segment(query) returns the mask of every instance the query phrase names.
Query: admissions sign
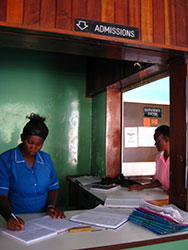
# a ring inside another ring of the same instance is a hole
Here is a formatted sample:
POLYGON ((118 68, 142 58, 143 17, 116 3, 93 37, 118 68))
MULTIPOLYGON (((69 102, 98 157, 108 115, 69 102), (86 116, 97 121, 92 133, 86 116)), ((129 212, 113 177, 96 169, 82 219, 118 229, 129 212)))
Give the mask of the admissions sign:
POLYGON ((81 32, 91 33, 101 35, 117 37, 122 38, 137 40, 139 39, 139 29, 135 27, 125 26, 120 25, 116 24, 101 22, 83 19, 75 19, 75 30, 81 32))

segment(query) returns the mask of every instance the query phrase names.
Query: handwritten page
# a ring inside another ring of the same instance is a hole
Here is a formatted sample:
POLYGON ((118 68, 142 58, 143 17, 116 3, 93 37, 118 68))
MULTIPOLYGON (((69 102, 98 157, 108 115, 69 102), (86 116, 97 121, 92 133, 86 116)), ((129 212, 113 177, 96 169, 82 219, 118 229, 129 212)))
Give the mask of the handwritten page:
POLYGON ((93 225, 100 227, 102 227, 112 229, 116 229, 122 225, 127 221, 129 216, 132 211, 131 209, 117 209, 105 207, 101 205, 98 205, 96 208, 88 210, 78 215, 72 216, 70 219, 71 221, 93 225))
POLYGON ((62 232, 71 228, 77 227, 80 226, 80 227, 84 225, 79 225, 76 223, 74 223, 66 219, 53 219, 49 216, 43 216, 45 217, 37 218, 32 220, 32 224, 35 224, 41 227, 46 228, 53 230, 58 233, 62 232))
POLYGON ((53 236, 72 228, 77 227, 82 227, 85 225, 78 224, 65 219, 53 219, 49 216, 44 216, 42 217, 41 217, 26 221, 23 230, 19 231, 13 231, 9 230, 6 228, 2 228, 1 227, 0 232, 10 237, 27 244, 32 243, 38 240, 44 239, 48 237, 53 236))

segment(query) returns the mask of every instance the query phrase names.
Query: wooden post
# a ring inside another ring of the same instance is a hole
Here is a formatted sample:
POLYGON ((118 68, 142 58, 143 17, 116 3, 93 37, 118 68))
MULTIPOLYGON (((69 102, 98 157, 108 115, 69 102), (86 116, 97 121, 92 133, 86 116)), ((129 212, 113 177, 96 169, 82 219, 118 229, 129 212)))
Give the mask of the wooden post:
POLYGON ((186 142, 186 111, 187 107, 186 100, 187 96, 186 93, 187 85, 186 81, 187 69, 187 65, 185 60, 180 61, 176 62, 170 64, 170 125, 170 187, 169 202, 174 204, 183 209, 186 210, 187 204, 187 198, 185 186, 186 161, 186 145, 188 142, 186 142))
POLYGON ((120 174, 121 156, 121 104, 121 91, 119 90, 107 90, 106 119, 106 176, 109 177, 113 178, 120 174))

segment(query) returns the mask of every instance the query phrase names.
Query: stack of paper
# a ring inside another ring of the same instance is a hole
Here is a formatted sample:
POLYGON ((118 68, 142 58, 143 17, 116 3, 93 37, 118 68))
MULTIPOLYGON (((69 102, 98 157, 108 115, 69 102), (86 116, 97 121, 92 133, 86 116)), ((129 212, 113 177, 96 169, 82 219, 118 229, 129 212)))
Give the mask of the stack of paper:
POLYGON ((98 183, 96 184, 92 184, 90 188, 90 190, 98 191, 102 191, 106 192, 109 191, 113 191, 121 188, 121 186, 116 184, 111 184, 105 185, 98 183))
POLYGON ((129 217, 129 221, 144 227, 154 232, 154 233, 162 235, 165 234, 173 233, 183 231, 187 231, 188 229, 188 213, 178 208, 174 205, 170 205, 164 206, 162 207, 153 205, 146 202, 145 202, 143 206, 137 208, 131 213, 129 217))
POLYGON ((126 209, 118 209, 108 208, 101 205, 98 205, 96 208, 88 210, 82 213, 71 217, 70 220, 76 222, 83 223, 96 226, 101 227, 112 229, 116 229, 122 225, 127 221, 130 214, 132 210, 126 209))
POLYGON ((142 199, 132 199, 123 197, 109 196, 105 199, 105 201, 104 206, 108 207, 125 208, 135 208, 141 206, 144 202, 144 200, 142 199))
POLYGON ((98 183, 101 182, 101 178, 97 176, 78 176, 80 177, 76 177, 75 180, 77 182, 84 186, 89 185, 94 183, 98 183))

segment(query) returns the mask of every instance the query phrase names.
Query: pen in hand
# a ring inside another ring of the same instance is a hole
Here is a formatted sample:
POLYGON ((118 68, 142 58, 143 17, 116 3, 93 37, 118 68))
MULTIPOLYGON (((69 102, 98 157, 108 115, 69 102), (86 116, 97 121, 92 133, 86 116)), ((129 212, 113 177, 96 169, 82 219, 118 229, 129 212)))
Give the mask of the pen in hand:
POLYGON ((19 222, 17 218, 14 214, 15 213, 11 213, 11 216, 18 222, 19 222))
POLYGON ((17 217, 16 217, 14 213, 11 213, 11 215, 12 219, 9 219, 7 225, 8 229, 15 231, 16 229, 16 231, 18 230, 22 230, 24 226, 24 222, 21 218, 17 217))

